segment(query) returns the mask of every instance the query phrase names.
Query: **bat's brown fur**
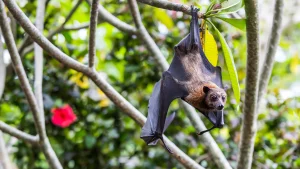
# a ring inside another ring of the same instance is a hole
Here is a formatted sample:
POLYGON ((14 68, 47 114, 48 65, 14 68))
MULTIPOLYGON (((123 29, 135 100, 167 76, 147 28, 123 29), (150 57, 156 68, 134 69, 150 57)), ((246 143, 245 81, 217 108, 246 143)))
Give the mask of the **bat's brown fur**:
POLYGON ((192 48, 192 50, 189 54, 181 55, 180 59, 186 72, 189 74, 189 80, 181 83, 184 84, 187 89, 189 94, 188 96, 184 98, 184 100, 196 108, 201 111, 210 112, 217 109, 220 104, 224 105, 224 104, 226 100, 226 93, 223 88, 218 87, 215 83, 211 82, 211 79, 215 77, 213 76, 207 76, 203 71, 199 65, 202 65, 201 61, 202 62, 200 54, 198 50, 198 48, 192 48), (211 98, 207 95, 216 95, 218 98, 217 102, 210 99, 211 98), (205 93, 203 89, 205 85, 207 87, 211 90, 210 91, 209 93, 205 93), (222 97, 225 97, 225 100, 222 100, 222 97))

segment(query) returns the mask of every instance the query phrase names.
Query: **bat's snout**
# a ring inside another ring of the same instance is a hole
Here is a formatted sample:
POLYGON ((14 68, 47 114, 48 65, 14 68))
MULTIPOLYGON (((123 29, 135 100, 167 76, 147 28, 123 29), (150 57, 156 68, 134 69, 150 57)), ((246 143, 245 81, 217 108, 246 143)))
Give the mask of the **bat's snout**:
POLYGON ((216 108, 218 108, 218 110, 222 110, 224 107, 224 105, 220 105, 216 108))

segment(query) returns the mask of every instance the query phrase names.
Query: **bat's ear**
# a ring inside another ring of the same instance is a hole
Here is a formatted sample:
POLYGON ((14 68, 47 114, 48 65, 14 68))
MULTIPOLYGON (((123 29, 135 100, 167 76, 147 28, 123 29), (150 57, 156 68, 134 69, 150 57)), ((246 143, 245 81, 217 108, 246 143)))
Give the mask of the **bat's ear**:
POLYGON ((223 89, 226 91, 231 87, 227 85, 224 85, 223 89))
POLYGON ((204 93, 207 94, 209 92, 210 88, 206 86, 204 86, 203 89, 204 93))

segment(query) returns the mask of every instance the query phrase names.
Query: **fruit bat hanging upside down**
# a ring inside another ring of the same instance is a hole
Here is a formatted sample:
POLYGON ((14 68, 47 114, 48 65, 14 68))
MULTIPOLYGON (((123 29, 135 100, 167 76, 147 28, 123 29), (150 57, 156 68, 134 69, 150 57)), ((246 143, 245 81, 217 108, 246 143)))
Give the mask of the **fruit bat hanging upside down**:
POLYGON ((192 20, 190 26, 190 34, 188 35, 175 46, 175 54, 169 69, 163 73, 161 80, 156 83, 153 92, 149 101, 148 112, 148 117, 146 122, 142 129, 141 138, 149 145, 155 145, 160 138, 169 152, 171 152, 165 144, 162 135, 175 117, 175 113, 173 113, 166 119, 169 105, 175 98, 180 98, 194 107, 198 110, 212 122, 214 126, 210 129, 201 132, 198 134, 202 134, 214 128, 222 128, 224 124, 223 114, 223 110, 227 95, 223 87, 220 67, 214 67, 207 59, 203 51, 200 39, 199 32, 198 15, 197 17, 198 8, 191 7, 192 20))

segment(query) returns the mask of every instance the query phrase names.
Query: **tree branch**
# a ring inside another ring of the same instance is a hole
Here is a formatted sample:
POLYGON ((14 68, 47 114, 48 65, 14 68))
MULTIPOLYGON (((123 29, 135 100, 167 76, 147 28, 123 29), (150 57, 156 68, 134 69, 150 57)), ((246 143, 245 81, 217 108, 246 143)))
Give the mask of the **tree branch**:
POLYGON ((259 30, 258 13, 258 9, 257 0, 249 0, 245 2, 246 19, 247 35, 247 63, 246 80, 246 84, 245 101, 243 107, 243 118, 242 131, 237 168, 240 169, 249 169, 251 168, 255 137, 257 128, 257 115, 256 111, 258 88, 259 50, 259 30))
POLYGON ((20 80, 21 86, 25 94, 25 95, 30 107, 33 114, 36 129, 40 139, 39 143, 41 148, 45 155, 48 162, 52 169, 62 169, 62 167, 50 144, 44 127, 43 127, 40 115, 40 109, 33 93, 26 74, 19 55, 12 33, 9 26, 3 2, 1 0, 0 3, 0 23, 2 31, 6 33, 4 34, 3 34, 6 44, 10 54, 13 66, 17 75, 20 80))
MULTIPOLYGON (((65 65, 88 76, 110 99, 113 103, 117 106, 140 125, 144 124, 146 120, 145 116, 141 113, 134 107, 113 88, 107 81, 100 77, 98 73, 84 65, 74 60, 62 52, 45 38, 34 26, 26 16, 15 3, 14 1, 7 0, 3 0, 9 10, 13 15, 18 22, 23 28, 32 38, 38 44, 47 52, 53 57, 58 60, 65 65)), ((194 161, 183 152, 175 145, 169 140, 165 138, 166 145, 173 151, 172 157, 173 156, 183 165, 188 168, 203 168, 194 161)))
MULTIPOLYGON (((149 34, 145 28, 142 22, 138 7, 135 1, 136 0, 129 0, 129 3, 131 10, 132 15, 136 26, 138 30, 138 34, 139 36, 143 41, 150 52, 152 53, 159 64, 160 67, 165 71, 168 69, 169 65, 168 63, 161 52, 158 47, 149 34)), ((204 144, 207 148, 209 152, 214 158, 213 158, 215 163, 217 164, 219 168, 226 169, 231 169, 231 167, 221 150, 219 148, 217 144, 209 133, 206 134, 201 136, 199 136, 199 138, 204 144)), ((204 124, 195 110, 195 109, 190 106, 186 103, 182 101, 180 101, 180 103, 187 113, 188 116, 193 126, 199 131, 207 130, 204 124)))
POLYGON ((77 30, 89 28, 90 23, 84 23, 84 24, 76 26, 65 26, 63 30, 61 31, 76 31, 77 30))
POLYGON ((6 66, 4 62, 4 54, 3 56, 4 51, 3 46, 1 34, 1 28, 0 31, 0 100, 1 100, 3 92, 4 92, 5 85, 6 71, 6 66))
MULTIPOLYGON (((136 30, 133 26, 129 25, 126 23, 120 20, 116 17, 110 13, 101 5, 99 5, 98 8, 98 16, 105 21, 109 23, 120 30, 131 34, 136 34, 136 30)), ((91 0, 86 0, 88 3, 89 4, 91 5, 91 0)))
MULTIPOLYGON (((78 0, 74 7, 71 10, 66 17, 64 22, 54 30, 49 32, 47 38, 48 36, 48 39, 52 38, 54 35, 63 30, 65 25, 71 18, 76 11, 78 7, 79 7, 82 2, 82 0, 78 0)), ((27 35, 26 35, 23 41, 18 50, 21 55, 25 49, 32 44, 32 42, 31 38, 27 35)))
MULTIPOLYGON (((43 96, 42 90, 43 74, 43 51, 42 49, 38 44, 34 43, 34 58, 35 62, 34 77, 34 89, 35 95, 39 108, 40 112, 40 116, 43 128, 44 131, 45 129, 44 111, 43 96)), ((42 32, 44 28, 44 24, 45 6, 46 0, 39 0, 38 2, 36 16, 36 26, 38 30, 42 32)))
POLYGON ((142 22, 141 18, 137 4, 135 0, 129 0, 129 4, 134 21, 137 28, 138 35, 142 40, 145 44, 149 51, 151 52, 158 63, 162 68, 164 71, 168 69, 169 66, 168 63, 163 55, 156 44, 147 31, 144 26, 142 22))
POLYGON ((8 152, 7 152, 5 143, 2 132, 0 130, 0 168, 3 169, 10 169, 12 168, 10 159, 9 158, 8 152))
MULTIPOLYGON (((164 0, 137 0, 138 2, 146 4, 159 8, 168 9, 166 10, 180 11, 186 14, 191 15, 191 10, 190 6, 178 3, 175 3, 164 0)), ((201 18, 203 17, 203 14, 199 12, 198 13, 198 17, 201 18)))
POLYGON ((263 66, 261 70, 259 84, 258 99, 257 103, 259 108, 261 99, 263 98, 270 78, 274 63, 277 46, 279 42, 280 37, 282 28, 282 24, 283 8, 284 4, 283 0, 276 0, 275 3, 273 22, 271 32, 269 36, 269 42, 267 47, 267 51, 265 59, 263 66))
POLYGON ((26 142, 34 145, 37 145, 39 140, 38 136, 33 136, 17 129, 1 121, 0 122, 0 129, 1 131, 10 135, 26 142))
POLYGON ((89 44, 89 66, 90 68, 94 68, 96 51, 96 44, 95 40, 96 36, 96 30, 97 24, 98 12, 99 0, 93 0, 91 9, 90 20, 90 27, 89 44))

